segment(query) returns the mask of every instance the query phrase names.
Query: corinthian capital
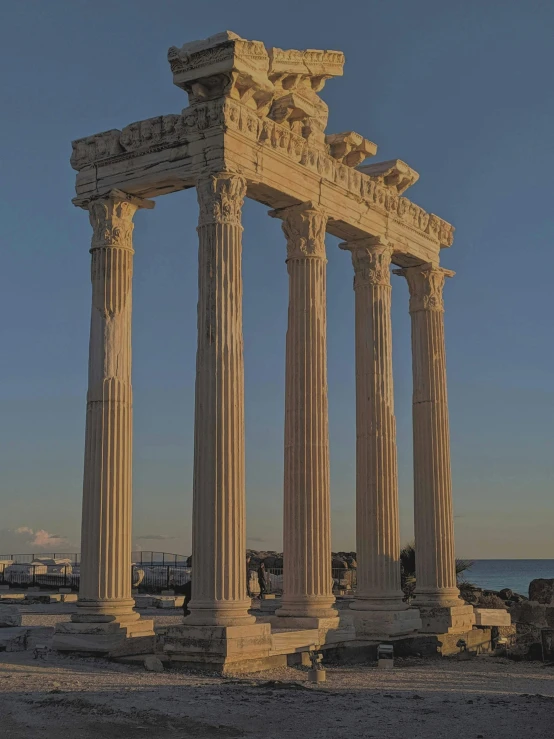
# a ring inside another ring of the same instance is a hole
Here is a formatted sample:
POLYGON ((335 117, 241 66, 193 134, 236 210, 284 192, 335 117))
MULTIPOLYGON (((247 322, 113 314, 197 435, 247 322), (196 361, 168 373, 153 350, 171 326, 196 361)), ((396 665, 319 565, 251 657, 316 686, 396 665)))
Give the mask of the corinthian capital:
POLYGON ((269 216, 283 219, 282 228, 287 240, 287 260, 309 258, 325 258, 325 237, 327 217, 322 209, 309 202, 307 202, 279 210, 270 211, 269 216))
POLYGON ((246 181, 242 176, 232 173, 222 172, 201 177, 196 184, 198 202, 200 210, 199 217, 199 226, 227 223, 240 226, 242 208, 246 192, 246 181))
POLYGON ((390 267, 393 249, 392 245, 381 237, 375 236, 361 239, 341 244, 340 248, 351 252, 353 266, 355 274, 354 281, 354 289, 364 286, 381 286, 390 287, 390 267))
POLYGON ((132 234, 134 226, 132 219, 138 207, 128 202, 109 199, 94 200, 89 206, 89 216, 93 231, 91 251, 106 247, 118 247, 132 251, 132 234))
POLYGON ((407 279, 410 295, 410 313, 427 310, 444 311, 443 294, 443 289, 445 278, 454 276, 455 272, 430 264, 425 264, 397 270, 393 272, 407 279))
POLYGON ((85 203, 77 203, 88 210, 90 222, 93 229, 91 251, 107 247, 116 247, 132 251, 132 236, 134 225, 132 219, 138 209, 143 208, 152 209, 154 205, 153 201, 141 199, 114 189, 108 196, 85 203))

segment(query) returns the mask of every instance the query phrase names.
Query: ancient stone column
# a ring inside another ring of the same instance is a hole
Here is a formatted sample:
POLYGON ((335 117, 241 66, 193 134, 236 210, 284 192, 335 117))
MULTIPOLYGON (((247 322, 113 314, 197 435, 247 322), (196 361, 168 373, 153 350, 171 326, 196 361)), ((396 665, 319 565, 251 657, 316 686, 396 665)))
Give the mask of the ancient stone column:
POLYGON ((332 607, 335 600, 332 591, 330 520, 330 485, 327 388, 326 325, 326 267, 325 244, 326 215, 309 202, 270 213, 284 220, 282 225, 287 241, 287 267, 289 275, 289 301, 286 343, 284 471, 284 567, 283 600, 277 615, 296 619, 333 618, 338 614, 332 607))
POLYGON ((410 295, 410 311, 412 324, 414 487, 416 570, 416 591, 415 604, 420 610, 423 633, 461 633, 470 629, 475 621, 472 607, 460 599, 456 581, 450 448, 445 355, 443 290, 445 278, 455 274, 430 263, 394 271, 407 279, 410 295))
POLYGON ((91 202, 88 207, 93 233, 91 250, 92 308, 90 333, 82 521, 80 579, 78 613, 72 616, 72 624, 59 624, 53 644, 59 648, 107 651, 118 638, 152 633, 152 621, 139 621, 131 593, 132 457, 131 329, 133 255, 132 236, 134 215, 139 207, 153 207, 153 203, 137 199, 115 191, 111 196, 91 202))
POLYGON ((245 178, 229 173, 203 176, 197 183, 199 209, 199 269, 198 332, 195 403, 195 436, 192 549, 192 598, 189 606, 191 614, 184 623, 205 626, 236 626, 256 622, 248 613, 251 602, 246 595, 244 376, 242 318, 242 236, 241 213, 246 190, 245 178))
POLYGON ((416 604, 423 605, 460 606, 455 567, 452 492, 444 330, 444 308, 442 294, 445 278, 453 276, 453 272, 428 264, 395 271, 407 278, 410 294, 410 311, 412 322, 413 400, 415 541, 416 547, 416 604))
POLYGON ((383 238, 373 237, 350 242, 340 247, 351 252, 354 269, 355 311, 356 399, 356 527, 357 549, 357 593, 351 607, 356 613, 357 635, 372 636, 389 636, 408 633, 420 627, 417 611, 408 611, 400 585, 400 554, 396 433, 393 386, 390 265, 393 248, 383 238))

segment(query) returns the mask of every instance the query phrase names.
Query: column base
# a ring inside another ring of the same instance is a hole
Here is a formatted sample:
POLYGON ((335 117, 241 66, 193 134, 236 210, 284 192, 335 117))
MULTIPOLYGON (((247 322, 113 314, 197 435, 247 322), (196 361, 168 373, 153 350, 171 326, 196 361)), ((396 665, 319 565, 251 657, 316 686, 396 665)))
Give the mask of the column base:
POLYGON ((191 613, 186 618, 185 622, 187 626, 216 627, 235 627, 246 626, 255 624, 256 620, 254 616, 250 615, 248 611, 252 607, 251 599, 246 599, 239 601, 204 601, 192 599, 188 607, 191 613))
POLYGON ((57 623, 52 642, 52 648, 57 650, 85 654, 116 656, 130 654, 139 654, 151 652, 155 644, 153 619, 142 619, 134 609, 135 602, 133 598, 108 601, 80 598, 77 603, 78 612, 72 614, 71 622, 57 623))
POLYGON ((334 611, 334 616, 325 618, 317 617, 301 617, 282 615, 282 609, 279 609, 271 619, 272 626, 276 629, 298 630, 317 629, 320 631, 327 631, 339 628, 340 618, 337 611, 334 611))
MULTIPOLYGON (((307 596, 294 598, 294 597, 287 598, 285 594, 282 600, 281 606, 275 616, 296 619, 329 619, 338 618, 338 611, 334 608, 335 600, 335 596, 307 596)), ((305 628, 313 628, 309 626, 305 628)))
POLYGON ((271 625, 262 623, 243 626, 225 626, 189 625, 189 616, 184 624, 167 628, 163 637, 163 654, 174 662, 182 662, 191 667, 230 674, 263 670, 286 665, 286 657, 271 655, 271 625))
POLYGON ((458 605, 454 606, 428 605, 418 605, 422 622, 421 633, 444 634, 452 634, 463 633, 471 630, 475 624, 475 616, 473 606, 464 604, 461 600, 458 605))
POLYGON ((458 607, 466 603, 460 598, 460 592, 458 588, 433 589, 429 588, 416 588, 413 603, 417 607, 423 606, 432 607, 440 606, 445 607, 458 607))
POLYGON ((89 655, 99 655, 120 656, 130 654, 150 653, 154 651, 155 645, 154 625, 151 619, 140 619, 136 613, 137 618, 126 622, 113 620, 109 622, 104 621, 88 622, 82 621, 57 624, 52 641, 52 649, 89 655))
POLYGON ((361 608, 355 606, 364 605, 355 603, 350 606, 350 614, 353 620, 357 639, 385 639, 413 635, 422 629, 422 621, 418 610, 410 608, 395 609, 385 610, 381 608, 375 609, 361 608))

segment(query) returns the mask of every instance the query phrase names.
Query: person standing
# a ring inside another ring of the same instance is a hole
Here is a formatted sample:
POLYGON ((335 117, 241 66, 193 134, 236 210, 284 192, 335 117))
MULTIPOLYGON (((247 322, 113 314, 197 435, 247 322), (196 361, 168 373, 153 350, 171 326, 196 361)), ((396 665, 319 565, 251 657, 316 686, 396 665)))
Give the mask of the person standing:
POLYGON ((246 562, 246 587, 247 597, 251 598, 252 594, 250 588, 250 571, 251 555, 247 553, 246 562))
POLYGON ((266 572, 264 562, 262 561, 259 566, 257 571, 258 581, 260 589, 260 593, 259 598, 262 599, 264 595, 265 595, 267 591, 266 576, 266 572))
POLYGON ((184 598, 183 605, 183 614, 185 618, 190 614, 190 610, 188 609, 188 605, 191 599, 191 592, 192 584, 190 579, 183 587, 184 598))

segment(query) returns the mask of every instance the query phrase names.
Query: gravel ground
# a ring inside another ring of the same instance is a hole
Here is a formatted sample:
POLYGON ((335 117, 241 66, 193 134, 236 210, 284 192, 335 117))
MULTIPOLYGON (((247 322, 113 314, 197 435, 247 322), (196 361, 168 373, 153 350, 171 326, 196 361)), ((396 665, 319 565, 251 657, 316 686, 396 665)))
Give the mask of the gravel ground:
MULTIPOLYGON (((84 659, 50 653, 45 660, 34 660, 31 652, 0 653, 0 739, 132 739, 223 739, 234 736, 249 739, 406 739, 507 739, 528 735, 536 739, 554 738, 554 667, 535 663, 518 663, 484 656, 462 663, 455 659, 431 660, 397 660, 392 671, 377 670, 374 666, 327 666, 327 683, 315 687, 306 681, 306 670, 289 668, 228 679, 175 668, 160 674, 147 672, 140 666, 128 666, 97 659, 84 659)), ((24 625, 46 627, 69 618, 75 606, 58 605, 22 607, 24 625)), ((140 612, 154 618, 159 626, 181 622, 180 611, 149 610, 140 612)))
POLYGON ((399 661, 393 671, 380 671, 372 666, 327 667, 327 683, 317 687, 307 683, 305 670, 288 668, 231 679, 172 669, 161 674, 145 672, 141 667, 50 654, 45 661, 33 660, 29 652, 0 654, 0 738, 5 739, 57 739, 61 737, 85 739, 127 739, 139 737, 175 739, 242 737, 253 739, 331 739, 348 738, 423 739, 508 739, 529 734, 534 739, 551 739, 554 734, 554 668, 530 663, 516 663, 490 658, 477 658, 469 662, 409 660, 399 661))

